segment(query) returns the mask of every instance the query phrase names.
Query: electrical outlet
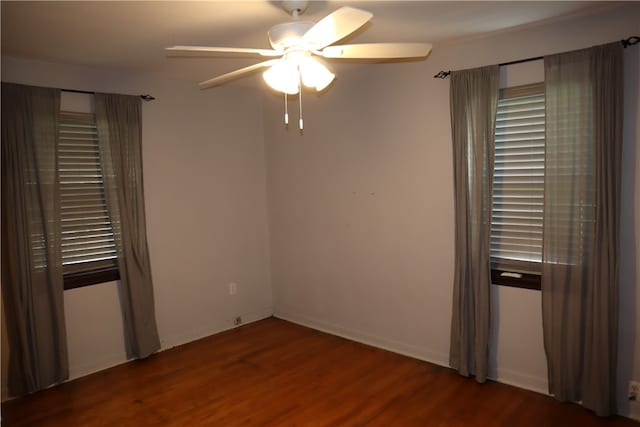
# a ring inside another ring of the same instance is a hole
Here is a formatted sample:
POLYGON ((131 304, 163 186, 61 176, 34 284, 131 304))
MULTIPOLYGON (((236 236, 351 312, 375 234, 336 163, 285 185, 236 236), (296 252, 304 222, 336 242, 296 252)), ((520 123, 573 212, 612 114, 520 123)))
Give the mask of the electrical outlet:
POLYGON ((630 381, 629 384, 628 400, 633 401, 640 402, 640 382, 636 381, 630 381))
POLYGON ((236 325, 237 326, 242 324, 242 321, 241 316, 238 316, 234 318, 234 325, 236 325))
POLYGON ((228 284, 229 290, 229 295, 236 295, 237 293, 237 284, 234 282, 232 282, 228 284))

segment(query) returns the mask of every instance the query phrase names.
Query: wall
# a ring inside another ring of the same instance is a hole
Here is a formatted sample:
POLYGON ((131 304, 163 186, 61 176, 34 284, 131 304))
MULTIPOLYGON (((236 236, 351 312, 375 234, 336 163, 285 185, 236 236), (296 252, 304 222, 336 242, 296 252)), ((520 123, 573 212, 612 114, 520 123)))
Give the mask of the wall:
MULTIPOLYGON (((454 250, 453 203, 453 180, 448 91, 448 81, 431 78, 439 70, 470 68, 587 47, 637 35, 640 10, 638 3, 600 9, 595 13, 456 43, 436 46, 427 61, 390 64, 339 66, 337 82, 324 95, 304 97, 305 130, 302 136, 296 127, 296 107, 291 112, 293 125, 287 131, 282 124, 282 101, 274 96, 266 95, 264 127, 267 154, 272 276, 275 316, 444 365, 448 364, 454 250)), ((627 380, 640 379, 639 282, 635 267, 639 258, 635 245, 640 239, 640 186, 637 172, 640 158, 636 145, 639 133, 638 46, 625 50, 626 73, 622 219, 619 390, 620 413, 633 414, 626 401, 627 380)), ((493 286, 493 308, 492 378, 541 392, 547 391, 546 368, 541 327, 540 292, 493 286)), ((532 63, 503 69, 502 85, 524 83, 541 72, 538 64, 532 63)))
MULTIPOLYGON (((240 315, 245 323, 272 315, 265 175, 265 158, 261 123, 262 111, 251 90, 239 88, 221 88, 213 92, 200 92, 195 83, 155 79, 144 76, 88 68, 31 61, 2 57, 2 80, 35 85, 130 94, 151 93, 157 100, 143 104, 143 160, 148 239, 154 284, 156 315, 162 347, 166 349, 232 327, 234 317, 240 315), (237 283, 237 295, 229 296, 228 285, 231 281, 237 283)), ((122 326, 116 281, 68 291, 64 294, 71 377, 77 377, 125 361, 122 326)), ((2 345, 3 369, 6 369, 7 345, 2 345)))

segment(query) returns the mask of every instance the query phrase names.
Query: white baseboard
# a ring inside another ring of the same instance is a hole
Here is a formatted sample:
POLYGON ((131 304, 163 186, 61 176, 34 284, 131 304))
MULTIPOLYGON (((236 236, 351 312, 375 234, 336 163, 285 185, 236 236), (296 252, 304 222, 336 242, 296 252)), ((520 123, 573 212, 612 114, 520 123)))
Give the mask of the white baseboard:
POLYGON ((69 381, 89 375, 99 371, 107 369, 127 362, 128 360, 125 352, 121 353, 116 353, 102 357, 96 360, 93 360, 89 363, 78 365, 69 365, 69 381))
MULTIPOLYGON (((71 381, 124 363, 128 361, 125 353, 115 353, 99 359, 91 361, 91 363, 80 365, 69 365, 69 378, 63 382, 71 381)), ((7 386, 3 386, 1 389, 2 402, 14 399, 15 397, 9 395, 7 386)))
MULTIPOLYGON (((346 328, 288 310, 274 309, 275 317, 348 339, 428 362, 449 368, 448 354, 430 350, 417 346, 346 328)), ((489 378, 492 380, 547 395, 547 379, 535 377, 504 369, 497 369, 497 374, 489 378)))
MULTIPOLYGON (((69 365, 69 378, 63 382, 71 381, 97 372, 128 362, 128 360, 125 353, 116 353, 94 360, 89 363, 81 365, 69 365)), ((9 395, 7 386, 3 386, 1 390, 2 402, 14 399, 15 397, 9 395)))
MULTIPOLYGON (((244 325, 258 321, 273 316, 273 309, 269 307, 257 311, 241 314, 242 320, 242 325, 234 325, 233 319, 227 319, 209 327, 183 334, 176 335, 161 339, 161 347, 160 352, 178 346, 209 336, 244 325)), ((73 365, 69 366, 70 376, 65 382, 86 376, 127 362, 128 360, 125 353, 115 353, 81 365, 73 365)), ((2 401, 10 400, 6 387, 2 387, 2 401)))
POLYGON ((231 329, 267 318, 273 315, 272 307, 268 307, 257 311, 245 313, 241 313, 242 321, 242 325, 234 325, 234 318, 222 319, 214 324, 201 329, 184 333, 171 335, 161 338, 161 351, 185 344, 231 329))
POLYGON ((640 402, 630 402, 629 404, 629 408, 628 413, 625 414, 621 414, 631 419, 638 421, 640 421, 640 402))
POLYGON ((336 325, 319 319, 283 310, 275 310, 273 316, 285 320, 304 326, 344 338, 389 351, 442 366, 448 367, 448 355, 443 353, 433 351, 417 346, 377 336, 336 325))
MULTIPOLYGON (((373 335, 334 324, 315 318, 288 311, 267 308, 254 312, 242 314, 243 326, 272 316, 333 335, 438 365, 448 367, 448 355, 440 352, 431 351, 421 347, 373 335)), ((546 378, 539 378, 513 371, 497 368, 497 375, 491 375, 490 379, 506 384, 544 394, 548 394, 548 383, 546 378)), ((185 334, 175 335, 162 340, 160 352, 175 347, 186 344, 193 341, 238 327, 233 324, 233 319, 227 319, 222 323, 185 334)), ((128 362, 125 353, 117 353, 83 365, 70 366, 70 376, 69 381, 128 362)), ((631 403, 627 413, 621 415, 640 422, 640 403, 636 404, 631 403)), ((1 392, 3 397, 2 401, 9 400, 7 387, 2 387, 1 392)))
POLYGON ((544 378, 536 377, 509 370, 498 368, 497 371, 497 375, 491 375, 488 377, 492 380, 509 385, 543 394, 548 395, 548 381, 546 377, 544 378))
MULTIPOLYGON (((219 323, 197 331, 192 331, 165 339, 161 339, 161 348, 159 352, 178 346, 182 345, 237 327, 233 322, 233 319, 226 319, 219 323)), ((103 370, 125 363, 129 360, 126 356, 126 353, 119 353, 91 361, 91 363, 78 366, 70 366, 70 380, 76 379, 103 370)), ((242 314, 243 324, 251 323, 272 316, 272 308, 266 308, 260 311, 242 314)))

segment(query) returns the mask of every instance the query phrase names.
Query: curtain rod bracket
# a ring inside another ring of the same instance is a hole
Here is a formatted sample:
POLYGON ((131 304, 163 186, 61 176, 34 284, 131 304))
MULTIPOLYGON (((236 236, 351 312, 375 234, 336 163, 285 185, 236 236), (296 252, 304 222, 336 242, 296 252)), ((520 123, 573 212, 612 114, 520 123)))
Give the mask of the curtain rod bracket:
POLYGON ((450 75, 451 71, 440 71, 435 75, 432 77, 437 78, 444 79, 446 78, 450 75))
POLYGON ((625 49, 626 48, 630 46, 632 46, 639 43, 640 41, 640 37, 636 36, 632 36, 626 39, 620 41, 625 49))

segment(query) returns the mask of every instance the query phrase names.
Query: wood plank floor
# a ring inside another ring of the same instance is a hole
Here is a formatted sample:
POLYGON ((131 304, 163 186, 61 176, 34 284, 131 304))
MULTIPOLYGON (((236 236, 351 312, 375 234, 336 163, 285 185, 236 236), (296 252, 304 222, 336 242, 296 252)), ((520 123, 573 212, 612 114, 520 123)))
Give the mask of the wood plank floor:
POLYGON ((2 405, 3 426, 350 426, 619 426, 639 426, 640 424, 621 417, 602 419, 576 405, 559 403, 549 397, 493 382, 480 385, 445 368, 346 340, 276 319, 270 318, 157 354, 146 360, 127 363, 2 405))

